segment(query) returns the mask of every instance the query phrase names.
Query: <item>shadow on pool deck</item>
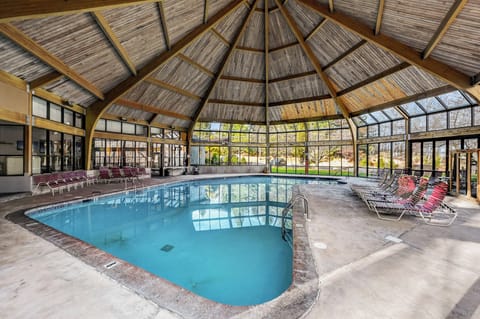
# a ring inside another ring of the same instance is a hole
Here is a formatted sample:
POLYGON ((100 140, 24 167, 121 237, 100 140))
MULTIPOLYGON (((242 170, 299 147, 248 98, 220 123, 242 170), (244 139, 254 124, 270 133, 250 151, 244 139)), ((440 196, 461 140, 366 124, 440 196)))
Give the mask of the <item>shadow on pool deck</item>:
MULTIPOLYGON (((108 318, 303 318, 311 319, 334 318, 480 318, 480 292, 478 288, 480 269, 480 210, 478 204, 450 198, 459 211, 459 217, 452 227, 443 228, 424 225, 414 218, 406 218, 398 223, 382 221, 366 210, 362 202, 351 193, 347 185, 301 185, 298 190, 307 196, 310 206, 310 221, 303 226, 307 233, 302 244, 296 237, 297 246, 311 247, 312 257, 298 257, 296 263, 313 269, 319 276, 319 281, 307 276, 304 282, 273 301, 255 307, 234 307, 238 310, 221 314, 216 303, 209 301, 196 304, 197 296, 184 290, 165 289, 170 283, 144 272, 137 272, 137 268, 123 262, 111 269, 103 268, 112 258, 99 253, 94 248, 83 246, 52 234, 54 240, 79 249, 73 256, 86 255, 102 268, 97 270, 75 258, 26 230, 4 219, 0 219, 0 296, 4 302, 0 303, 0 312, 3 318, 31 317, 33 313, 38 318, 62 317, 75 318, 95 318, 100 316, 108 318), (138 289, 125 288, 123 280, 130 278, 139 283, 138 289), (158 305, 167 300, 175 300, 176 308, 158 305), (388 235, 402 239, 402 243, 394 243, 385 239, 388 235), (117 271, 122 267, 128 268, 130 275, 117 271), (143 297, 146 291, 154 294, 147 299, 143 297), (322 291, 315 302, 317 289, 322 291), (310 301, 301 303, 309 295, 310 301)), ((89 186, 54 198, 50 195, 30 196, 2 203, 0 210, 1 218, 12 212, 59 201, 63 201, 123 190, 123 184, 89 186)), ((213 176, 199 175, 146 180, 148 185, 213 176)))

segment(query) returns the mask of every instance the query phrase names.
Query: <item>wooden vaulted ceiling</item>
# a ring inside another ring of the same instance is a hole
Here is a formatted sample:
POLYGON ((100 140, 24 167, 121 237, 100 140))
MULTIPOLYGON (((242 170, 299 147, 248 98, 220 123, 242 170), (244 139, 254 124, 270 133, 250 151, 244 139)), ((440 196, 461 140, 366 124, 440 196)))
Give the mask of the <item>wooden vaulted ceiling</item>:
POLYGON ((60 96, 63 100, 83 106, 87 111, 87 135, 101 116, 120 117, 188 129, 197 121, 232 121, 256 123, 269 123, 341 116, 349 118, 351 114, 393 105, 455 88, 464 90, 480 101, 478 41, 480 37, 480 2, 461 0, 389 0, 166 0, 160 1, 94 0, 40 0, 30 1, 4 0, 0 9, 0 69, 28 82, 32 90, 43 89, 60 96))

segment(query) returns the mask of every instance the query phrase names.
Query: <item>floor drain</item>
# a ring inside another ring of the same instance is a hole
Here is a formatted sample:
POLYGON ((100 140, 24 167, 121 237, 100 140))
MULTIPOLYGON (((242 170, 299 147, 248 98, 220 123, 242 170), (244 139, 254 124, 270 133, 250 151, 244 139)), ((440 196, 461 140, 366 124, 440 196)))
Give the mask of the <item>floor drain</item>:
POLYGON ((34 222, 30 223, 24 225, 27 227, 29 227, 34 226, 39 224, 37 222, 34 222))
POLYGON ((116 266, 117 264, 117 262, 115 261, 113 261, 109 263, 104 265, 104 266, 106 269, 110 269, 116 266))
POLYGON ((168 244, 166 245, 165 245, 160 249, 165 252, 170 252, 174 247, 174 246, 168 244))
POLYGON ((397 237, 396 237, 389 235, 385 237, 386 240, 396 243, 401 243, 403 240, 397 237))

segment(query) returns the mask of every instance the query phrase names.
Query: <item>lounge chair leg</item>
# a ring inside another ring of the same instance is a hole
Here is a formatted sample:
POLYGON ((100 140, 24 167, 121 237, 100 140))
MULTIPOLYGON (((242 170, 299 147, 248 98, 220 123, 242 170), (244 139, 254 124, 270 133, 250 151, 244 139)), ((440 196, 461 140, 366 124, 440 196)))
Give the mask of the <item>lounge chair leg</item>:
MULTIPOLYGON (((402 212, 398 218, 391 218, 382 216, 382 214, 375 206, 373 206, 374 210, 376 213, 378 218, 382 220, 393 221, 398 221, 403 217, 404 213, 402 210, 402 212)), ((387 215, 385 214, 383 214, 383 215, 387 215)))

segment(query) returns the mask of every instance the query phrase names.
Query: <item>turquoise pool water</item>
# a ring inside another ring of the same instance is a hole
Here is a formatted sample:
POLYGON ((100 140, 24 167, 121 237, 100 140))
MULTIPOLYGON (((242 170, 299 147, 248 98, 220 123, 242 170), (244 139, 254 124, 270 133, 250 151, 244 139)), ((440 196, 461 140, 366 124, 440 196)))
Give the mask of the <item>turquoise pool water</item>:
POLYGON ((325 181, 309 179, 272 177, 243 177, 237 178, 204 180, 158 187, 145 190, 98 198, 94 200, 75 203, 28 214, 30 217, 99 248, 204 297, 221 303, 233 305, 250 305, 263 303, 278 296, 290 286, 292 279, 292 248, 280 237, 281 211, 290 198, 293 185, 302 183, 325 183, 325 181))

